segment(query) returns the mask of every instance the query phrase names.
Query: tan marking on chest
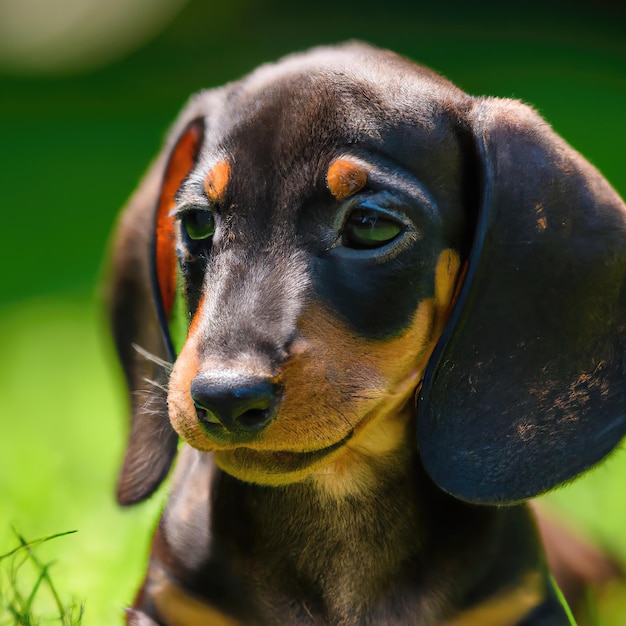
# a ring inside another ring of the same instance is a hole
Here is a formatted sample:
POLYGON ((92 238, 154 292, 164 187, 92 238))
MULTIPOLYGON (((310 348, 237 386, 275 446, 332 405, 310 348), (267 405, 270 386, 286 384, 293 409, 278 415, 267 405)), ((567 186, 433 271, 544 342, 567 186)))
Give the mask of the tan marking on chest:
POLYGON ((240 623, 211 606, 186 593, 182 588, 172 582, 162 572, 153 570, 151 574, 151 579, 147 590, 161 618, 170 626, 244 626, 240 623))
POLYGON ((513 589, 504 591, 489 599, 471 608, 449 621, 445 622, 445 626, 516 626, 527 614, 544 600, 544 589, 543 578, 539 572, 529 572, 523 579, 521 584, 513 589))

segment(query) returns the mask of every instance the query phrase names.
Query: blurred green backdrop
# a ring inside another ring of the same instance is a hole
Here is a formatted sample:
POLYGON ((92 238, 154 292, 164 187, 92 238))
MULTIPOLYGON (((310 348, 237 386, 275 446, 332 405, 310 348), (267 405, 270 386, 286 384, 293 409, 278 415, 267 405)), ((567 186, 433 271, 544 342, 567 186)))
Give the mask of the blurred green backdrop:
MULTIPOLYGON (((622 194, 626 196, 626 8, 600 2, 472 3, 457 0, 432 6, 420 2, 319 0, 308 4, 253 0, 142 0, 131 19, 123 14, 124 3, 83 2, 76 17, 76 1, 0 0, 0 123, 1 224, 0 229, 0 556, 18 544, 12 526, 29 539, 76 528, 79 533, 45 544, 38 551, 43 561, 56 560, 51 571, 64 598, 86 604, 83 624, 116 624, 139 583, 151 531, 164 494, 130 511, 120 511, 113 502, 114 481, 126 434, 125 399, 107 341, 97 295, 108 234, 119 210, 158 148, 167 126, 192 92, 237 78, 261 63, 309 46, 357 38, 403 53, 437 70, 470 93, 516 97, 534 105, 568 141, 596 165, 622 194), (74 17, 52 37, 45 39, 47 22, 56 28, 60 14, 74 17), (116 21, 98 13, 103 4, 121 12, 116 21), (28 48, 28 36, 40 36, 44 37, 28 48)), ((605 545, 626 565, 626 456, 620 449, 603 467, 547 499, 556 512, 605 545)), ((601 619, 603 624, 626 624, 626 601, 613 598, 601 619)), ((0 625, 13 623, 2 607, 11 596, 10 572, 0 570, 0 625)), ((43 616, 55 613, 44 601, 43 616)))

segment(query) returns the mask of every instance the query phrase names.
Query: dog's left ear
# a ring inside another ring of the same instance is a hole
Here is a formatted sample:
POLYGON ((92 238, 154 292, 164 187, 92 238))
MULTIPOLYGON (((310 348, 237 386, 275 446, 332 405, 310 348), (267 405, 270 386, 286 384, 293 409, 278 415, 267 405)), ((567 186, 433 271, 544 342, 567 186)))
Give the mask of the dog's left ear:
POLYGON ((483 171, 483 192, 466 279, 449 322, 429 364, 418 404, 418 440, 425 469, 442 489, 466 501, 478 503, 512 503, 533 497, 587 470, 612 450, 626 433, 626 205, 594 167, 571 148, 530 108, 513 100, 479 99, 470 119, 483 171))
POLYGON ((202 117, 187 123, 181 132, 176 132, 174 142, 159 157, 121 215, 113 243, 112 261, 108 283, 109 314, 118 355, 123 367, 130 396, 131 412, 131 428, 125 457, 118 481, 117 498, 121 504, 128 505, 144 500, 158 487, 169 471, 177 450, 178 438, 169 421, 167 402, 167 381, 175 355, 168 327, 176 310, 177 286, 177 261, 175 245, 174 219, 171 215, 177 190, 194 165, 203 139, 204 125, 202 117))

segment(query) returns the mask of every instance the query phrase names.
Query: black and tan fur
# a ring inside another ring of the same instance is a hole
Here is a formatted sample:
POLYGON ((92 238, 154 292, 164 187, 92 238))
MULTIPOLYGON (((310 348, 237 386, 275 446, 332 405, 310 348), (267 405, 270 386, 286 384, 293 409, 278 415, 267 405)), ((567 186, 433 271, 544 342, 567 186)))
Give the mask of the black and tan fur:
POLYGON ((275 65, 263 66, 243 80, 195 96, 179 118, 164 149, 122 216, 114 244, 110 299, 114 334, 133 402, 132 429, 117 494, 122 505, 148 498, 169 471, 182 437, 168 503, 154 538, 147 576, 127 620, 137 625, 406 625, 487 626, 568 624, 552 587, 533 519, 523 501, 574 477, 604 457, 625 433, 626 206, 596 170, 565 143, 531 109, 516 101, 470 97, 439 76, 396 55, 356 43, 288 57, 275 65), (392 228, 377 244, 354 242, 354 219, 392 228), (212 218, 215 232, 192 239, 189 227, 212 218), (168 330, 182 305, 183 336, 168 330))

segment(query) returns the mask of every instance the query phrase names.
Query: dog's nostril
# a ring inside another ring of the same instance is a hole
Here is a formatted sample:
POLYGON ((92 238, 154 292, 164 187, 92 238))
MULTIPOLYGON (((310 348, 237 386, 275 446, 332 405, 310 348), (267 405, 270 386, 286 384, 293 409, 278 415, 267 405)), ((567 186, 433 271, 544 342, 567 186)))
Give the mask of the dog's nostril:
POLYGON ((200 408, 196 403, 196 412, 199 420, 203 422, 210 423, 220 424, 219 420, 218 420, 214 414, 204 408, 200 408))
POLYGON ((250 429, 250 428, 254 429, 260 425, 264 425, 269 422, 270 414, 269 408, 267 409, 251 409, 246 411, 239 416, 239 421, 242 427, 250 429))
POLYGON ((198 417, 202 422, 220 424, 230 430, 247 431, 256 431, 261 429, 269 423, 275 414, 273 410, 279 386, 270 379, 244 378, 236 378, 225 381, 216 380, 199 375, 191 384, 191 395, 197 410, 198 417))

